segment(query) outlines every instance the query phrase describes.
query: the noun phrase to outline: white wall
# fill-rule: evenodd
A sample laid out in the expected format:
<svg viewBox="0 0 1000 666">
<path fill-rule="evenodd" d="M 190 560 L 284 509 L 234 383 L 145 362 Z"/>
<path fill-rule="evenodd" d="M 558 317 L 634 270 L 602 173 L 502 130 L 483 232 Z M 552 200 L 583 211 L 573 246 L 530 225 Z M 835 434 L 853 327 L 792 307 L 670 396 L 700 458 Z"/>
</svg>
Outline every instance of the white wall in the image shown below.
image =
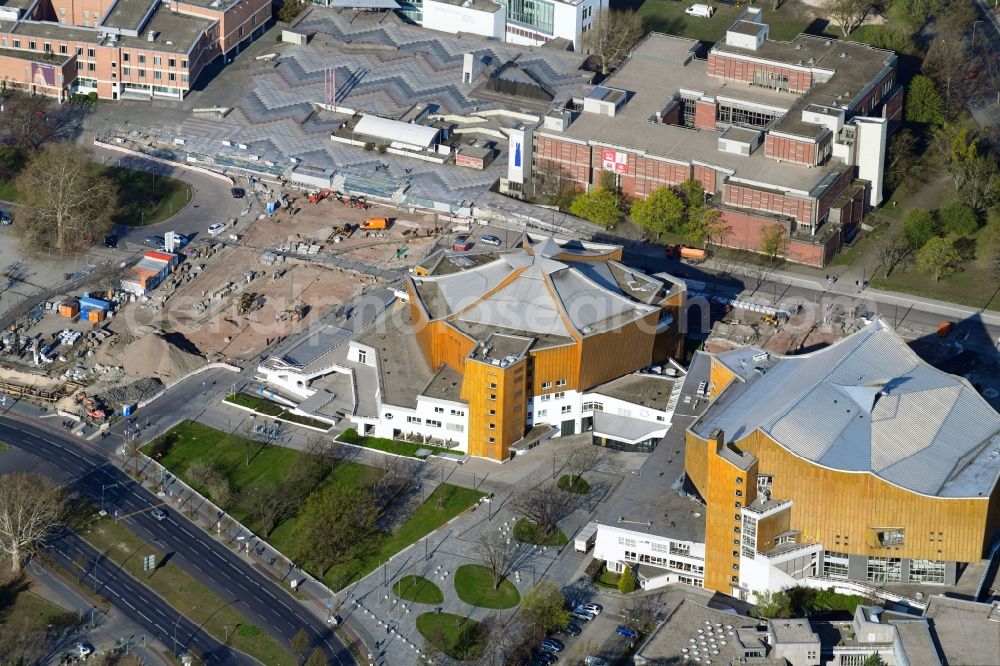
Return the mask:
<svg viewBox="0 0 1000 666">
<path fill-rule="evenodd" d="M 593 21 L 600 9 L 609 7 L 609 0 L 583 0 L 578 6 L 554 0 L 553 23 L 553 33 L 552 38 L 563 38 L 572 42 L 574 49 L 578 51 L 582 50 L 583 32 Z M 507 30 L 506 41 L 510 43 L 534 46 L 541 46 L 544 41 L 536 41 Z M 510 27 L 521 28 L 512 23 Z"/>
<path fill-rule="evenodd" d="M 855 147 L 859 178 L 871 181 L 870 199 L 869 203 L 873 207 L 879 205 L 883 198 L 883 178 L 886 150 L 888 120 L 883 118 L 855 117 L 852 122 L 857 126 L 856 147 Z"/>
<path fill-rule="evenodd" d="M 668 563 L 664 566 L 639 563 L 643 576 L 656 579 L 665 574 L 675 574 L 704 581 L 704 573 L 693 570 L 693 567 L 704 567 L 705 546 L 701 543 L 684 541 L 619 527 L 601 524 L 598 529 L 594 550 L 594 557 L 606 561 L 612 569 L 618 564 L 626 561 L 625 554 L 626 550 L 642 555 L 664 558 Z M 687 548 L 687 554 L 671 553 L 671 548 Z M 675 568 L 670 566 L 671 560 L 681 566 Z M 664 584 L 674 580 L 664 580 L 659 583 Z M 689 566 L 692 570 L 684 570 L 684 566 Z M 629 560 L 630 565 L 636 563 Z"/>
<path fill-rule="evenodd" d="M 496 6 L 496 11 L 484 11 L 470 7 L 465 7 L 434 0 L 423 0 L 423 18 L 422 25 L 426 28 L 454 34 L 460 32 L 474 34 L 501 40 L 504 38 L 506 21 L 504 7 Z"/>
</svg>

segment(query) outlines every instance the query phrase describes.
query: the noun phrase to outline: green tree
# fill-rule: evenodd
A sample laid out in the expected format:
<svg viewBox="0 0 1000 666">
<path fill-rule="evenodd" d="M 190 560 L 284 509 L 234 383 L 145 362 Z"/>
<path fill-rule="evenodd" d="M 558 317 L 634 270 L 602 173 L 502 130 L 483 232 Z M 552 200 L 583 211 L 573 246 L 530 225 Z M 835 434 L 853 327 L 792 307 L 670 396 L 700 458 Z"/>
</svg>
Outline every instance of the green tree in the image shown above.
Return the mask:
<svg viewBox="0 0 1000 666">
<path fill-rule="evenodd" d="M 956 272 L 961 259 L 961 255 L 950 237 L 936 237 L 929 240 L 917 253 L 916 261 L 919 269 L 932 274 L 937 281 Z"/>
<path fill-rule="evenodd" d="M 840 26 L 844 37 L 848 37 L 853 31 L 863 23 L 871 8 L 871 0 L 824 0 L 821 5 L 822 9 Z"/>
<path fill-rule="evenodd" d="M 617 175 L 612 171 L 606 170 L 602 170 L 599 176 L 599 188 L 615 193 L 617 195 L 619 191 Z"/>
<path fill-rule="evenodd" d="M 881 657 L 878 653 L 872 653 L 862 662 L 862 666 L 886 666 L 886 663 Z"/>
<path fill-rule="evenodd" d="M 940 208 L 937 215 L 941 227 L 944 232 L 966 236 L 974 234 L 979 229 L 979 221 L 975 212 L 963 203 L 958 201 L 952 201 Z"/>
<path fill-rule="evenodd" d="M 932 213 L 924 209 L 915 208 L 908 213 L 903 224 L 903 233 L 906 244 L 911 250 L 919 250 L 932 238 L 940 234 L 939 224 Z"/>
<path fill-rule="evenodd" d="M 977 18 L 977 11 L 971 0 L 950 0 L 935 22 L 941 36 L 949 40 L 960 40 L 970 32 L 973 23 Z"/>
<path fill-rule="evenodd" d="M 685 220 L 685 203 L 672 188 L 662 186 L 657 188 L 644 199 L 635 201 L 631 208 L 631 215 L 634 221 L 645 229 L 657 235 L 667 232 L 680 232 Z"/>
<path fill-rule="evenodd" d="M 290 23 L 298 16 L 307 5 L 306 0 L 284 0 L 277 11 L 276 18 L 280 21 Z"/>
<path fill-rule="evenodd" d="M 635 576 L 630 565 L 625 565 L 624 569 L 621 574 L 618 583 L 618 589 L 620 593 L 627 594 L 633 592 L 635 589 Z"/>
<path fill-rule="evenodd" d="M 767 257 L 770 263 L 774 264 L 778 259 L 784 256 L 787 251 L 788 245 L 788 235 L 786 230 L 782 224 L 774 223 L 766 226 L 762 229 L 759 251 Z"/>
<path fill-rule="evenodd" d="M 610 228 L 616 226 L 624 220 L 624 214 L 619 205 L 619 197 L 614 193 L 604 189 L 598 189 L 582 194 L 574 200 L 570 208 L 571 213 L 595 223 Z"/>
<path fill-rule="evenodd" d="M 934 82 L 929 76 L 917 75 L 912 80 L 906 92 L 904 111 L 904 117 L 907 122 L 925 123 L 933 125 L 940 125 L 944 123 L 944 105 L 943 100 Z"/>
<path fill-rule="evenodd" d="M 89 153 L 74 144 L 49 144 L 32 157 L 17 179 L 17 188 L 23 197 L 23 205 L 15 228 L 22 240 L 30 247 L 42 249 L 73 250 L 98 238 L 102 238 L 112 227 L 112 218 L 117 202 L 117 187 L 112 180 L 99 173 L 89 158 Z"/>
<path fill-rule="evenodd" d="M 555 584 L 548 581 L 542 581 L 533 588 L 523 597 L 520 608 L 523 615 L 533 624 L 542 628 L 547 631 L 566 626 L 569 621 L 569 612 L 566 608 L 566 598 Z"/>
<path fill-rule="evenodd" d="M 781 591 L 764 591 L 756 593 L 754 615 L 759 618 L 769 619 L 790 617 L 791 613 L 789 599 L 787 594 Z"/>
<path fill-rule="evenodd" d="M 328 660 L 320 648 L 314 648 L 304 666 L 328 666 Z"/>
<path fill-rule="evenodd" d="M 373 530 L 378 513 L 371 486 L 349 487 L 337 485 L 330 485 L 313 493 L 307 498 L 296 526 L 296 541 L 299 546 L 299 556 L 312 563 L 321 574 L 325 574 L 330 567 L 344 559 L 353 547 L 359 543 Z"/>
<path fill-rule="evenodd" d="M 300 628 L 294 635 L 291 640 L 291 647 L 293 652 L 300 660 L 308 648 L 310 642 L 308 634 L 304 628 Z"/>
</svg>

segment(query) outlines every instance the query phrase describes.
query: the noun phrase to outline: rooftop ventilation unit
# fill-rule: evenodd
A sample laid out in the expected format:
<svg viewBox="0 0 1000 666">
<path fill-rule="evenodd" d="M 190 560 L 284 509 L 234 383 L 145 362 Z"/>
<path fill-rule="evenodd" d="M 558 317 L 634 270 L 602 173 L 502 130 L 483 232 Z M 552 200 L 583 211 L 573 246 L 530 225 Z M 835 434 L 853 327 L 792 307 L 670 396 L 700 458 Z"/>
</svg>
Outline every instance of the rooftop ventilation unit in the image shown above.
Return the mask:
<svg viewBox="0 0 1000 666">
<path fill-rule="evenodd" d="M 147 41 L 151 42 L 155 41 L 156 36 L 156 32 L 152 30 L 149 30 L 147 34 Z"/>
</svg>

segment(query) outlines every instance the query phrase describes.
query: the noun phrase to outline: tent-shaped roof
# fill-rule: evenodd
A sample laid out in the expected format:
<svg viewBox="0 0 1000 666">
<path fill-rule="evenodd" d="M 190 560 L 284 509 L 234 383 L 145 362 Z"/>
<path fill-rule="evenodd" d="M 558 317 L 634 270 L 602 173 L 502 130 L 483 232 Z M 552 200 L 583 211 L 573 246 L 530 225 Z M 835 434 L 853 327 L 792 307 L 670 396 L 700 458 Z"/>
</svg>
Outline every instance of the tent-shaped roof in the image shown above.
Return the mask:
<svg viewBox="0 0 1000 666">
<path fill-rule="evenodd" d="M 921 494 L 955 497 L 975 497 L 990 493 L 1000 473 L 1000 415 L 963 379 L 938 370 L 921 360 L 887 324 L 880 320 L 825 349 L 807 355 L 764 359 L 763 351 L 750 348 L 718 355 L 718 359 L 740 376 L 691 428 L 699 437 L 708 437 L 717 427 L 723 430 L 727 440 L 740 440 L 758 428 L 794 454 L 828 468 L 856 472 L 870 472 L 894 484 Z"/>
</svg>

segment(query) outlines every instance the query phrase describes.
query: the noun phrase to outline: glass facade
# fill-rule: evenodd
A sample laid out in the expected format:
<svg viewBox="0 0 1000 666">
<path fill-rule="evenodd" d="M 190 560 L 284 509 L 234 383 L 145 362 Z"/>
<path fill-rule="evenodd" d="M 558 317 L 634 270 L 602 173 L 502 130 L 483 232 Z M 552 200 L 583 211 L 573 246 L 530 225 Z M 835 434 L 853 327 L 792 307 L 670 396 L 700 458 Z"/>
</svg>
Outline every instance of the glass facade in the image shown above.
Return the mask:
<svg viewBox="0 0 1000 666">
<path fill-rule="evenodd" d="M 868 557 L 867 564 L 867 580 L 876 583 L 885 583 L 900 582 L 901 578 L 901 558 L 873 557 Z"/>
<path fill-rule="evenodd" d="M 914 559 L 909 562 L 909 582 L 922 582 L 943 584 L 945 581 L 945 562 L 941 561 Z"/>
<path fill-rule="evenodd" d="M 554 4 L 543 0 L 501 0 L 500 2 L 506 9 L 507 22 L 527 27 L 549 35 L 553 35 L 554 13 Z"/>
<path fill-rule="evenodd" d="M 849 557 L 846 553 L 831 551 L 825 551 L 823 561 L 823 575 L 827 578 L 842 580 L 848 580 Z"/>
</svg>

